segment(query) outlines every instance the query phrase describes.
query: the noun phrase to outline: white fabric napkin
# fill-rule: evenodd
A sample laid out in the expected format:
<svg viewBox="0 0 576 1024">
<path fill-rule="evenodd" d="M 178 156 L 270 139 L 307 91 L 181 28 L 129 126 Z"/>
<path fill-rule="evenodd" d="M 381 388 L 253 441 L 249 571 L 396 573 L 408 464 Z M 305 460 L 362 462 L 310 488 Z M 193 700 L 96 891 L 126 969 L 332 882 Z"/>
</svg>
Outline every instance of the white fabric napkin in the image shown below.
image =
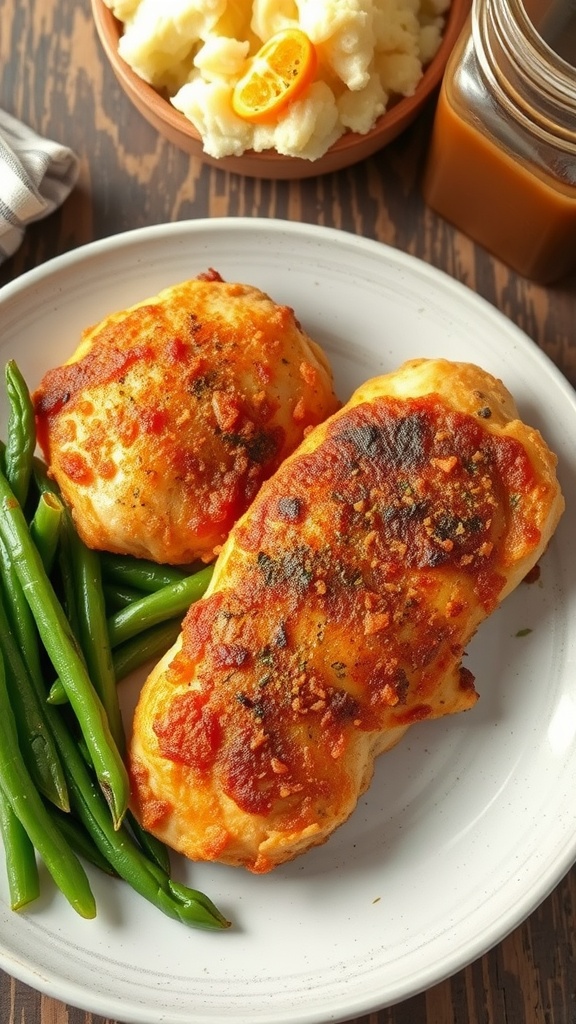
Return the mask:
<svg viewBox="0 0 576 1024">
<path fill-rule="evenodd" d="M 13 254 L 20 245 L 27 224 L 47 216 L 63 203 L 76 183 L 79 170 L 79 159 L 69 148 L 37 135 L 33 130 L 0 109 L 0 263 Z"/>
</svg>

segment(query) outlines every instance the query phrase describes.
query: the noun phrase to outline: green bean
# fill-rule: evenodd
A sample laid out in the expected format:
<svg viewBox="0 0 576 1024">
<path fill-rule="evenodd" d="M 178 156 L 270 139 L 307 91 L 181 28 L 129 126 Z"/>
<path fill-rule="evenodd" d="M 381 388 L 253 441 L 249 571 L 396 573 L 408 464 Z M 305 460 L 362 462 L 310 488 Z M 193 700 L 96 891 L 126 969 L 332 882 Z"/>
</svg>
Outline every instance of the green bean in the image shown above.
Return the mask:
<svg viewBox="0 0 576 1024">
<path fill-rule="evenodd" d="M 48 475 L 47 465 L 35 457 L 33 463 L 33 472 L 35 483 L 43 498 L 54 499 L 62 504 L 62 515 L 59 533 L 59 544 L 57 550 L 57 558 L 60 588 L 62 592 L 62 603 L 73 635 L 78 639 L 80 632 L 80 622 L 77 598 L 73 551 L 71 539 L 74 532 L 74 528 L 69 511 L 62 501 L 56 484 Z M 52 572 L 50 564 L 43 564 L 48 575 Z"/>
<path fill-rule="evenodd" d="M 149 560 L 108 553 L 102 553 L 102 571 L 104 579 L 122 586 L 126 584 L 146 593 L 151 593 L 187 578 L 191 572 L 178 567 L 162 565 Z"/>
<path fill-rule="evenodd" d="M 90 751 L 100 785 L 105 793 L 115 825 L 119 826 L 127 806 L 129 794 L 129 785 L 127 771 L 111 734 L 104 708 L 93 687 L 82 655 L 67 618 L 43 566 L 41 558 L 31 538 L 23 512 L 16 500 L 4 475 L 0 473 L 0 533 L 12 557 L 12 562 L 33 614 L 44 646 L 64 687 Z"/>
<path fill-rule="evenodd" d="M 113 660 L 116 678 L 119 682 L 151 660 L 158 658 L 168 651 L 177 638 L 181 630 L 181 618 L 172 619 L 143 631 L 135 637 L 118 646 L 113 652 Z"/>
<path fill-rule="evenodd" d="M 49 690 L 47 697 L 47 703 L 51 706 L 57 706 L 64 705 L 69 703 L 67 694 L 61 681 L 58 677 L 53 683 Z"/>
<path fill-rule="evenodd" d="M 73 636 L 77 639 L 80 633 L 80 615 L 77 602 L 77 595 L 70 530 L 61 528 L 57 553 L 57 564 L 58 574 L 52 573 L 52 579 L 58 580 L 59 590 L 62 596 L 62 606 L 67 618 Z M 63 523 L 65 523 L 66 511 L 63 515 Z"/>
<path fill-rule="evenodd" d="M 61 680 L 57 678 L 50 688 L 46 699 L 49 706 L 57 706 L 64 705 L 69 703 L 67 695 Z"/>
<path fill-rule="evenodd" d="M 61 554 L 62 579 L 65 596 L 67 617 L 73 626 L 74 635 L 78 636 L 79 628 L 74 583 L 67 534 L 63 537 L 61 528 L 64 511 L 64 506 L 56 494 L 49 490 L 41 491 L 36 514 L 30 525 L 30 531 L 39 553 L 46 573 L 50 573 L 58 548 L 58 539 L 62 540 L 61 547 L 65 549 Z M 56 678 L 45 700 L 50 704 L 60 704 L 69 702 L 66 693 L 60 680 Z M 57 512 L 57 520 L 52 516 L 51 509 Z M 58 537 L 54 536 L 57 528 Z"/>
<path fill-rule="evenodd" d="M 119 751 L 124 752 L 125 738 L 112 659 L 112 654 L 109 639 L 99 557 L 96 552 L 88 548 L 75 532 L 70 516 L 66 514 L 65 521 L 72 558 L 73 571 L 76 582 L 76 604 L 79 627 L 79 638 L 90 677 L 104 707 L 112 736 Z"/>
<path fill-rule="evenodd" d="M 49 492 L 45 492 L 40 495 L 37 506 L 30 525 L 31 536 L 40 554 L 46 572 L 50 574 L 54 561 L 58 544 L 63 513 L 64 509 L 62 501 L 56 495 Z"/>
<path fill-rule="evenodd" d="M 32 460 L 32 473 L 36 487 L 40 493 L 49 492 L 61 497 L 59 489 L 56 483 L 48 474 L 48 466 L 41 458 L 34 456 Z"/>
<path fill-rule="evenodd" d="M 171 868 L 169 853 L 165 844 L 144 829 L 130 810 L 127 813 L 127 819 L 130 829 L 141 848 L 152 861 L 168 875 L 169 875 Z"/>
<path fill-rule="evenodd" d="M 212 901 L 204 893 L 193 889 L 168 877 L 161 883 L 166 885 L 166 892 L 178 903 L 180 910 L 176 915 L 183 921 L 187 920 L 189 914 L 199 913 L 201 907 L 205 915 L 213 915 L 215 910 L 218 915 L 219 919 L 218 924 L 209 923 L 209 919 L 205 922 L 206 926 L 215 927 L 229 927 L 230 923 L 216 909 Z"/>
<path fill-rule="evenodd" d="M 114 584 L 103 582 L 103 590 L 106 602 L 106 605 L 109 615 L 127 606 L 142 597 L 142 592 L 132 587 L 125 585 Z"/>
<path fill-rule="evenodd" d="M 48 499 L 49 503 L 53 499 L 61 508 L 61 519 L 59 531 L 57 551 L 58 557 L 58 568 L 64 593 L 64 599 L 69 616 L 76 633 L 77 623 L 75 617 L 75 588 L 72 561 L 72 551 L 69 542 L 69 538 L 72 531 L 76 532 L 71 513 L 64 501 L 58 486 L 50 476 L 46 462 L 34 456 L 32 467 L 34 482 L 41 498 Z M 49 563 L 45 565 L 46 572 L 51 573 L 52 567 Z M 71 528 L 67 528 L 70 522 Z"/>
<path fill-rule="evenodd" d="M 64 814 L 49 804 L 47 808 L 57 827 L 74 852 L 104 873 L 114 877 L 118 875 L 100 851 L 85 828 L 70 813 Z"/>
<path fill-rule="evenodd" d="M 47 722 L 46 707 L 39 697 L 26 664 L 10 627 L 1 593 L 0 595 L 0 649 L 8 676 L 11 703 L 17 724 L 19 739 L 28 770 L 39 790 L 56 805 L 65 810 L 69 809 L 68 793 L 61 763 L 53 737 Z"/>
<path fill-rule="evenodd" d="M 38 898 L 40 891 L 39 873 L 34 847 L 21 823 L 14 813 L 10 804 L 0 786 L 0 827 L 5 851 L 6 871 L 9 889 L 11 909 L 16 911 L 21 909 Z"/>
<path fill-rule="evenodd" d="M 6 594 L 8 610 L 12 612 L 11 621 L 17 645 L 12 642 L 10 635 L 6 635 L 5 642 L 8 648 L 5 653 L 13 675 L 16 688 L 15 701 L 17 709 L 24 702 L 29 710 L 29 743 L 24 736 L 24 750 L 38 762 L 37 771 L 32 765 L 32 774 L 41 791 L 57 807 L 65 811 L 70 810 L 65 777 L 49 725 L 43 674 L 40 660 L 39 639 L 34 618 L 17 576 L 12 571 L 11 557 L 0 537 L 0 574 Z M 3 612 L 0 589 L 0 619 Z M 35 692 L 36 698 L 29 693 L 31 686 Z M 47 492 L 45 497 L 53 497 Z M 40 736 L 36 734 L 40 727 Z"/>
<path fill-rule="evenodd" d="M 5 370 L 6 387 L 10 408 L 7 443 L 5 453 L 6 476 L 17 499 L 22 506 L 25 504 L 32 470 L 32 459 L 36 444 L 35 415 L 28 388 L 14 360 L 10 360 L 6 365 Z"/>
<path fill-rule="evenodd" d="M 0 595 L 3 589 L 6 600 L 6 610 L 14 636 L 27 667 L 33 681 L 38 683 L 36 690 L 40 701 L 44 701 L 43 683 L 38 636 L 34 619 L 18 578 L 12 570 L 11 556 L 0 536 Z"/>
<path fill-rule="evenodd" d="M 20 751 L 16 727 L 7 688 L 3 657 L 0 657 L 0 785 L 12 808 L 56 883 L 75 910 L 84 918 L 93 918 L 96 913 L 95 901 L 84 869 L 54 825 L 40 797 L 28 772 Z"/>
<path fill-rule="evenodd" d="M 181 628 L 181 618 L 175 618 L 144 631 L 128 641 L 118 646 L 113 652 L 113 663 L 115 678 L 118 683 L 150 661 L 161 656 L 168 651 L 179 635 Z M 58 705 L 67 703 L 67 697 L 61 682 L 57 679 L 53 684 L 49 692 L 48 698 L 49 704 Z"/>
<path fill-rule="evenodd" d="M 158 865 L 150 861 L 134 841 L 124 826 L 118 830 L 114 831 L 101 793 L 93 782 L 87 767 L 63 720 L 59 718 L 56 727 L 56 737 L 66 769 L 72 804 L 75 812 L 106 859 L 116 871 L 132 888 L 167 915 L 175 919 L 194 926 L 219 929 L 228 927 L 229 923 L 218 910 L 209 898 L 202 893 L 184 886 L 177 886 Z"/>
<path fill-rule="evenodd" d="M 149 594 L 108 618 L 108 632 L 112 649 L 146 629 L 179 615 L 183 618 L 190 605 L 201 597 L 205 592 L 213 574 L 213 566 L 209 565 L 189 576 L 154 593 Z"/>
</svg>

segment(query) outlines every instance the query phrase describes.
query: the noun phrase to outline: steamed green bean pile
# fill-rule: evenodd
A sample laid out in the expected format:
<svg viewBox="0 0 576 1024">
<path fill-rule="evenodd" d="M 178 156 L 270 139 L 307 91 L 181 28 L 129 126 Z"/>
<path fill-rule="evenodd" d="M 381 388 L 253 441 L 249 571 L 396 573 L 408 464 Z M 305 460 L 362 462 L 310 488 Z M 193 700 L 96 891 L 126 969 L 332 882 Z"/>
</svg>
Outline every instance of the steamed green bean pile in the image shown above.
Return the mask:
<svg viewBox="0 0 576 1024">
<path fill-rule="evenodd" d="M 128 808 L 129 783 L 124 761 L 125 743 L 117 683 L 151 658 L 158 658 L 174 641 L 187 608 L 205 592 L 213 570 L 208 566 L 193 574 L 134 558 L 99 554 L 85 547 L 74 528 L 72 518 L 43 464 L 36 456 L 35 416 L 28 388 L 16 364 L 11 360 L 4 370 L 9 413 L 6 444 L 0 443 L 0 824 L 12 910 L 23 909 L 40 895 L 39 857 L 70 904 L 82 917 L 93 918 L 97 913 L 86 864 L 119 877 L 168 916 L 192 926 L 224 929 L 229 923 L 206 895 L 172 880 L 167 849 L 140 827 Z"/>
</svg>

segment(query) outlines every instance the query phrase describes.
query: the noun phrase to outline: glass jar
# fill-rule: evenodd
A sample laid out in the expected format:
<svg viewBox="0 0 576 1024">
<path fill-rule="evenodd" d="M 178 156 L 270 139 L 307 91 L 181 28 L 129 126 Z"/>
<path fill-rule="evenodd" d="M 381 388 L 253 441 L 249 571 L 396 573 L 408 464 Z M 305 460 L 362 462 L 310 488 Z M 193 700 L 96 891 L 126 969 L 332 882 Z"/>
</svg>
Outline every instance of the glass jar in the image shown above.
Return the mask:
<svg viewBox="0 0 576 1024">
<path fill-rule="evenodd" d="M 554 48 L 554 38 L 567 42 L 566 20 L 575 9 L 571 0 L 550 2 L 532 0 L 534 11 L 517 0 L 474 0 L 470 18 L 450 57 L 441 88 L 423 182 L 424 199 L 433 209 L 525 277 L 549 284 L 576 267 L 576 67 Z"/>
</svg>

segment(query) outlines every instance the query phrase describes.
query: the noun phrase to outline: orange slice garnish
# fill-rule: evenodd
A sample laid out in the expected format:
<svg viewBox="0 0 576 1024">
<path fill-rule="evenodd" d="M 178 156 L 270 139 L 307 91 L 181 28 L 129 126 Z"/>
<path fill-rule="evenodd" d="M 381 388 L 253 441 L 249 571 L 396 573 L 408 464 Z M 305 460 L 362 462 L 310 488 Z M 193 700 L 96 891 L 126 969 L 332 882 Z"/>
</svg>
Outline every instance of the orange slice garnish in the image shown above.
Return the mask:
<svg viewBox="0 0 576 1024">
<path fill-rule="evenodd" d="M 287 28 L 271 37 L 251 59 L 246 71 L 237 83 L 233 91 L 232 104 L 234 111 L 245 120 L 257 123 L 275 120 L 289 104 L 303 93 L 315 76 L 317 65 L 317 56 L 313 43 L 303 31 L 297 28 Z"/>
</svg>

